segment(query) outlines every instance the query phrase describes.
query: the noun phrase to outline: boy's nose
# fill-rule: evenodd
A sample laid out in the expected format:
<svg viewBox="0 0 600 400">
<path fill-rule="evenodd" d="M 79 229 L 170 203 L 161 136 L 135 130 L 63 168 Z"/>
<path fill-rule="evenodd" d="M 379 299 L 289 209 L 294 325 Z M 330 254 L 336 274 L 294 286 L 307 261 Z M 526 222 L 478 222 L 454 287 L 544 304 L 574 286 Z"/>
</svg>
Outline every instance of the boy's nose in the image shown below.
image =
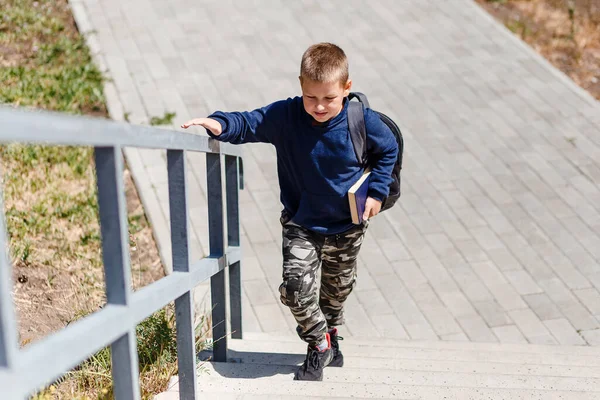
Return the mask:
<svg viewBox="0 0 600 400">
<path fill-rule="evenodd" d="M 319 104 L 318 106 L 317 104 L 317 111 L 324 111 L 325 109 L 325 107 L 324 106 Z"/>
</svg>

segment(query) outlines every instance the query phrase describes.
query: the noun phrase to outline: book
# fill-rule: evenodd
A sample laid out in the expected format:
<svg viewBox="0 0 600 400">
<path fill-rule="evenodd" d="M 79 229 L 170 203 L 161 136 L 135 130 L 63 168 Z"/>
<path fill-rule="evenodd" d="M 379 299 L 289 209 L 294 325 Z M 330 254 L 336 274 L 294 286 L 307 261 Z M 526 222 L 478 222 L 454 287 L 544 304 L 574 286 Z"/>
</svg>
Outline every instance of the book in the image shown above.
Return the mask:
<svg viewBox="0 0 600 400">
<path fill-rule="evenodd" d="M 348 191 L 348 195 L 351 214 L 352 220 L 353 223 L 358 225 L 363 222 L 363 215 L 365 210 L 365 206 L 367 198 L 369 182 L 370 170 L 366 170 L 361 177 Z"/>
</svg>

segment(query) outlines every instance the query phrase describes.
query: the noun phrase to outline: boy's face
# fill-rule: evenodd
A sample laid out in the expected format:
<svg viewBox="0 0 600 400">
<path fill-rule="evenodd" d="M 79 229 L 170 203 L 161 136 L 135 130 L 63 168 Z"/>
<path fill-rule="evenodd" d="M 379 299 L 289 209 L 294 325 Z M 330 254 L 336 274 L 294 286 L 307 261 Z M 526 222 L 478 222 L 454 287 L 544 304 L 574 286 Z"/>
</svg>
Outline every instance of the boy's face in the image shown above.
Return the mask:
<svg viewBox="0 0 600 400">
<path fill-rule="evenodd" d="M 339 82 L 319 82 L 306 79 L 300 78 L 302 93 L 303 104 L 306 112 L 312 116 L 317 122 L 325 122 L 339 114 L 342 109 L 344 98 L 349 95 L 352 83 L 349 79 L 345 85 Z"/>
</svg>

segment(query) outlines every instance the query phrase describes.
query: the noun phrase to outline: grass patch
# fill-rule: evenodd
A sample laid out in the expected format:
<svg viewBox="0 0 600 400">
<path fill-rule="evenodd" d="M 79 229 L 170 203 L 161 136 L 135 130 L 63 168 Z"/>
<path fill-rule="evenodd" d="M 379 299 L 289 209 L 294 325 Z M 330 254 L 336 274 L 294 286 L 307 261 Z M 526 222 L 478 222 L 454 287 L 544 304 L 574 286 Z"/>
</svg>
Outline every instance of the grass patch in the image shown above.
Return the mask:
<svg viewBox="0 0 600 400">
<path fill-rule="evenodd" d="M 37 107 L 59 111 L 100 115 L 106 115 L 105 101 L 102 90 L 103 76 L 92 61 L 84 40 L 76 30 L 65 0 L 43 0 L 39 1 L 23 0 L 4 0 L 0 13 L 0 102 L 17 105 Z"/>
<path fill-rule="evenodd" d="M 93 150 L 84 148 L 70 148 L 12 145 L 0 147 L 0 154 L 4 169 L 4 192 L 6 200 L 6 217 L 12 257 L 19 259 L 29 265 L 51 265 L 57 268 L 66 268 L 75 264 L 81 267 L 100 267 L 100 237 L 98 221 L 98 209 L 94 167 L 92 162 Z"/>
<path fill-rule="evenodd" d="M 25 346 L 98 309 L 105 303 L 93 148 L 36 146 L 10 144 L 0 146 L 0 155 L 4 184 L 5 210 L 15 285 L 13 295 L 19 317 L 19 335 L 21 346 Z M 84 40 L 78 33 L 66 0 L 2 0 L 0 8 L 0 103 L 71 113 L 108 117 L 102 88 L 104 78 L 93 62 Z M 166 382 L 176 370 L 172 312 L 163 310 L 145 320 L 137 328 L 143 398 L 149 398 L 165 389 Z M 128 213 L 133 288 L 137 289 L 164 276 L 157 248 L 130 174 L 126 168 L 124 176 Z M 104 349 L 91 357 L 56 383 L 34 396 L 39 399 L 66 399 L 111 398 L 110 350 Z M 175 115 L 165 114 L 158 122 L 169 123 Z"/>
<path fill-rule="evenodd" d="M 60 268 L 66 265 L 99 266 L 99 230 L 97 222 L 98 214 L 92 148 L 34 146 L 13 144 L 0 147 L 0 155 L 4 170 L 6 213 L 12 256 L 30 265 L 53 265 Z M 0 11 L 0 103 L 33 107 L 78 114 L 106 115 L 105 101 L 102 90 L 103 76 L 93 63 L 83 39 L 77 32 L 65 0 L 5 0 Z M 85 251 L 72 239 L 73 231 L 84 238 Z M 74 229 L 66 229 L 67 224 L 75 224 Z"/>
<path fill-rule="evenodd" d="M 150 125 L 154 126 L 159 125 L 169 125 L 173 123 L 173 119 L 175 118 L 176 114 L 177 113 L 169 112 L 165 112 L 163 116 L 159 117 L 155 116 L 150 119 Z"/>
<path fill-rule="evenodd" d="M 140 374 L 140 382 L 142 390 L 142 400 L 151 399 L 158 393 L 165 391 L 171 377 L 177 373 L 177 355 L 175 321 L 172 304 L 150 316 L 136 327 L 136 340 Z M 103 400 L 113 399 L 111 369 L 111 357 L 109 348 L 104 348 L 91 357 L 74 370 L 65 375 L 58 383 L 50 386 L 34 396 L 33 400 L 48 400 L 57 398 L 82 399 L 96 398 Z M 202 320 L 197 330 L 196 343 L 196 351 L 201 351 L 205 336 L 208 331 L 206 321 Z"/>
<path fill-rule="evenodd" d="M 514 33 L 518 35 L 523 39 L 530 35 L 531 32 L 526 23 L 522 21 L 518 20 L 510 20 L 505 23 L 505 26 L 509 29 Z"/>
</svg>

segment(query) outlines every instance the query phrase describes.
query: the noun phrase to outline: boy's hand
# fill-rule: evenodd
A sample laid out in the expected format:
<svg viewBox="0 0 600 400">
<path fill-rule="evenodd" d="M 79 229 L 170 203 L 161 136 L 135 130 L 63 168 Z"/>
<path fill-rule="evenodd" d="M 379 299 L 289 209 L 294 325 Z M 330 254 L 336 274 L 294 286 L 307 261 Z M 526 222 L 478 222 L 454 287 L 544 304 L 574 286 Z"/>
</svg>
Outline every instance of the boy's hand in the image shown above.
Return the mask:
<svg viewBox="0 0 600 400">
<path fill-rule="evenodd" d="M 382 206 L 382 202 L 371 197 L 368 197 L 366 201 L 364 214 L 363 215 L 363 220 L 367 220 L 371 217 L 372 217 L 376 215 L 380 212 Z"/>
<path fill-rule="evenodd" d="M 219 136 L 222 132 L 222 126 L 217 120 L 209 118 L 197 118 L 189 121 L 181 125 L 182 128 L 186 129 L 192 126 L 201 126 L 211 131 L 214 135 Z"/>
</svg>

